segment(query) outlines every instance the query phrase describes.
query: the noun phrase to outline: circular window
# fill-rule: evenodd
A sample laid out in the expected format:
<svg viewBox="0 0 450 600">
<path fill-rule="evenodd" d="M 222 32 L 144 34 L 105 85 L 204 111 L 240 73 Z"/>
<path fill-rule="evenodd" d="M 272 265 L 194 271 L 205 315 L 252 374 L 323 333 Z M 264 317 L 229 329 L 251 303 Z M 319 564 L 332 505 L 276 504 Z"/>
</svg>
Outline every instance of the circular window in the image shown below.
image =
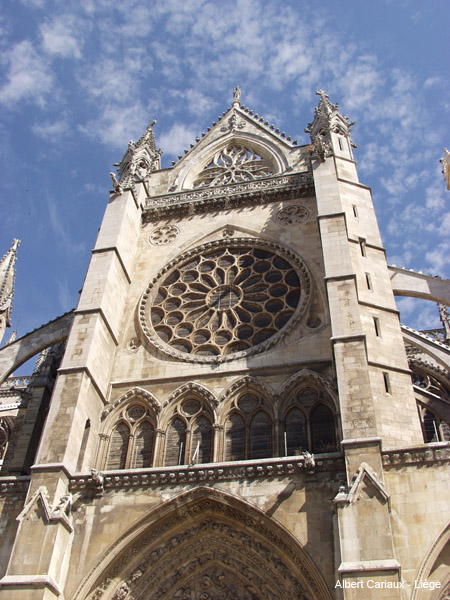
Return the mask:
<svg viewBox="0 0 450 600">
<path fill-rule="evenodd" d="M 309 299 L 310 281 L 306 267 L 294 254 L 274 244 L 238 239 L 213 242 L 186 253 L 166 266 L 149 285 L 141 300 L 140 313 L 141 326 L 147 338 L 165 354 L 185 360 L 204 362 L 228 360 L 264 350 L 278 340 L 303 313 Z"/>
</svg>

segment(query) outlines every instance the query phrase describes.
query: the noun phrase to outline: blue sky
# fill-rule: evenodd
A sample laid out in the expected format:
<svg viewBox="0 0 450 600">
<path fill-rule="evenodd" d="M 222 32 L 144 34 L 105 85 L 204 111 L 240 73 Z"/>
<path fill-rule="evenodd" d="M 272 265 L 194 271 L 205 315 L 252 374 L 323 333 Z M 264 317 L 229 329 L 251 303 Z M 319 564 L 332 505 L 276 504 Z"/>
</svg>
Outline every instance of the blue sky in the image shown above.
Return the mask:
<svg viewBox="0 0 450 600">
<path fill-rule="evenodd" d="M 0 153 L 2 164 L 1 189 L 0 254 L 7 250 L 14 236 L 22 240 L 18 256 L 13 325 L 21 335 L 75 306 L 108 197 L 112 164 L 120 160 L 130 139 L 136 140 L 154 117 L 157 144 L 163 151 L 163 166 L 167 166 L 231 104 L 233 86 L 241 85 L 243 102 L 301 143 L 310 142 L 304 131 L 318 101 L 314 91 L 323 88 L 355 124 L 353 130 L 360 180 L 371 187 L 389 262 L 449 278 L 450 192 L 446 191 L 439 161 L 450 142 L 448 128 L 450 109 L 448 43 L 449 0 L 416 1 L 394 0 L 252 1 L 166 0 L 162 2 L 135 0 L 3 0 L 0 18 Z M 419 321 L 414 300 L 399 300 L 403 322 L 422 329 L 439 323 L 435 306 L 422 305 Z"/>
</svg>

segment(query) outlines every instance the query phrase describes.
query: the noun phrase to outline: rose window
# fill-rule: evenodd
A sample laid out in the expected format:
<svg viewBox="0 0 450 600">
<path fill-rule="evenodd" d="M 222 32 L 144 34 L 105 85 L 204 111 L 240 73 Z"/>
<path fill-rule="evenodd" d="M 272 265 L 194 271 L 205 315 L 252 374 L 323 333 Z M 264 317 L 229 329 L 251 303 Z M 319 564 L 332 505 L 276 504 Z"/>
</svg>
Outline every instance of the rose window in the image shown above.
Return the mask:
<svg viewBox="0 0 450 600">
<path fill-rule="evenodd" d="M 200 174 L 194 183 L 193 187 L 197 188 L 231 184 L 241 182 L 246 182 L 259 178 L 273 175 L 274 171 L 271 165 L 263 158 L 255 152 L 243 146 L 237 145 L 232 145 L 216 153 L 212 160 Z"/>
<path fill-rule="evenodd" d="M 303 313 L 309 300 L 310 282 L 306 267 L 296 256 L 273 244 L 232 239 L 205 244 L 201 250 L 188 252 L 163 269 L 148 287 L 141 302 L 140 312 L 141 326 L 147 338 L 164 353 L 180 359 L 201 362 L 229 360 L 264 350 L 277 341 Z"/>
</svg>

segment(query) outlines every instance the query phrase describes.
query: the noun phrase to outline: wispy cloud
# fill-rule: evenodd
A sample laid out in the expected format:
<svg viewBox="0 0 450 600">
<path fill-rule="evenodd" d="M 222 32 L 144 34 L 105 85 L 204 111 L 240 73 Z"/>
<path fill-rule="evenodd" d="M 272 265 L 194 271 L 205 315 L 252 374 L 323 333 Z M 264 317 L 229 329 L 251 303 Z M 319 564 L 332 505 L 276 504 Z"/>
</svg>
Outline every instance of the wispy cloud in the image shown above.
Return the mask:
<svg viewBox="0 0 450 600">
<path fill-rule="evenodd" d="M 55 80 L 54 75 L 46 62 L 37 52 L 30 41 L 26 40 L 15 45 L 4 55 L 3 62 L 7 64 L 6 82 L 0 89 L 0 102 L 10 108 L 15 107 L 22 100 L 35 103 L 42 107 L 46 105 L 50 93 L 54 90 Z"/>
<path fill-rule="evenodd" d="M 85 250 L 84 242 L 80 241 L 75 242 L 72 238 L 68 225 L 68 221 L 62 216 L 58 210 L 58 205 L 55 199 L 48 194 L 45 198 L 48 212 L 49 223 L 58 241 L 60 249 L 68 256 L 75 256 L 84 252 Z"/>
<path fill-rule="evenodd" d="M 193 126 L 187 126 L 182 123 L 175 123 L 170 130 L 160 136 L 158 145 L 160 145 L 169 155 L 181 155 L 185 149 L 189 148 L 189 145 L 195 137 L 198 132 Z"/>
<path fill-rule="evenodd" d="M 66 58 L 81 58 L 81 48 L 83 43 L 83 39 L 86 31 L 87 23 L 82 22 L 73 15 L 69 14 L 62 14 L 42 24 L 40 28 L 43 49 L 50 54 Z"/>
<path fill-rule="evenodd" d="M 33 133 L 39 137 L 49 142 L 59 141 L 63 137 L 70 131 L 69 122 L 68 118 L 67 117 L 60 119 L 55 121 L 47 120 L 35 122 L 32 127 Z"/>
</svg>

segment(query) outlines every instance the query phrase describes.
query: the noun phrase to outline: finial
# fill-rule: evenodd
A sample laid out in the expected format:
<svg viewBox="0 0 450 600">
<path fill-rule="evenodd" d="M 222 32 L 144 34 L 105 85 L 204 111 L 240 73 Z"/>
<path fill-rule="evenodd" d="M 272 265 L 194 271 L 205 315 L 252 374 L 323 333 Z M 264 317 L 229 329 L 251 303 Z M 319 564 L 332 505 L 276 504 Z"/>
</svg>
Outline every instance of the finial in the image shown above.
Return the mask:
<svg viewBox="0 0 450 600">
<path fill-rule="evenodd" d="M 233 92 L 233 105 L 239 105 L 240 101 L 241 94 L 241 90 L 239 85 L 238 85 L 234 87 Z"/>
<path fill-rule="evenodd" d="M 329 95 L 323 90 L 318 90 L 317 92 L 316 90 L 316 95 L 320 95 L 322 99 L 329 99 Z"/>
</svg>

